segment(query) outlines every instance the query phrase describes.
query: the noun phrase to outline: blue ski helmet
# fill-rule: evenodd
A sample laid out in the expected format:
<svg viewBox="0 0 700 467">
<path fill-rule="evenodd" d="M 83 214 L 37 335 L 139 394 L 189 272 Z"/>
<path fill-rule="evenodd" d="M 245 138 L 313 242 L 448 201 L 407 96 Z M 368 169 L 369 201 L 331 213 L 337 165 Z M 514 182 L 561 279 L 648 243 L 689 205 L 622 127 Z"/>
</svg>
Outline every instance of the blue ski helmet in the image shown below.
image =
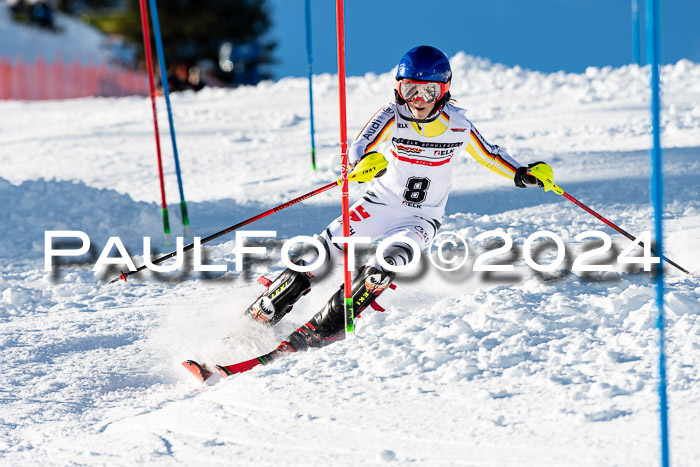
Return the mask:
<svg viewBox="0 0 700 467">
<path fill-rule="evenodd" d="M 450 82 L 452 75 L 450 64 L 448 58 L 441 51 L 434 47 L 422 45 L 411 49 L 404 54 L 398 66 L 396 80 L 409 79 L 447 83 Z"/>
</svg>

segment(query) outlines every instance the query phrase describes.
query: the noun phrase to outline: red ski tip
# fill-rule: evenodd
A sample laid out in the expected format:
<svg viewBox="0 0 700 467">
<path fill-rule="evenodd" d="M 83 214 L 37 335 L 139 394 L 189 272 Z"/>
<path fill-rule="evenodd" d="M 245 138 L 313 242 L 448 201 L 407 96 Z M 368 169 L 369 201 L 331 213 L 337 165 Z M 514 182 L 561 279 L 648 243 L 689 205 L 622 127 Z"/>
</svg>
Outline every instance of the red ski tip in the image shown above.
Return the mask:
<svg viewBox="0 0 700 467">
<path fill-rule="evenodd" d="M 243 362 L 226 366 L 217 365 L 216 368 L 222 376 L 225 378 L 229 376 L 247 371 L 263 363 L 258 359 L 260 358 L 256 358 Z"/>
<path fill-rule="evenodd" d="M 182 366 L 186 369 L 202 383 L 204 383 L 213 373 L 207 369 L 205 364 L 200 365 L 196 362 L 192 360 L 187 360 L 182 362 Z"/>
</svg>

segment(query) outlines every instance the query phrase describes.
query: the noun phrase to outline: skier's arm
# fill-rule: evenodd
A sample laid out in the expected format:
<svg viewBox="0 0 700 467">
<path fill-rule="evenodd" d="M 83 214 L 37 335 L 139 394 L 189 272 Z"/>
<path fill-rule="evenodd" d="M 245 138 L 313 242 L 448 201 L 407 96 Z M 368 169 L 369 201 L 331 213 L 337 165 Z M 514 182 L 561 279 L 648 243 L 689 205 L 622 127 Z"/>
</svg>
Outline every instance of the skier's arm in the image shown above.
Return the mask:
<svg viewBox="0 0 700 467">
<path fill-rule="evenodd" d="M 516 161 L 503 149 L 498 146 L 489 144 L 472 125 L 466 150 L 476 160 L 490 170 L 514 181 L 515 185 L 520 188 L 525 188 L 533 186 L 538 186 L 542 187 L 543 183 L 534 176 L 530 175 L 529 170 L 536 165 L 547 165 L 543 162 L 538 162 L 532 163 L 527 166 L 523 166 Z"/>
<path fill-rule="evenodd" d="M 387 105 L 377 112 L 362 129 L 351 146 L 348 153 L 348 157 L 350 165 L 355 165 L 365 154 L 378 151 L 381 144 L 389 138 L 394 127 L 394 111 L 391 105 Z"/>
<path fill-rule="evenodd" d="M 516 161 L 503 149 L 496 145 L 489 144 L 472 125 L 468 138 L 466 150 L 475 160 L 488 169 L 504 177 L 514 180 L 517 169 L 522 166 Z"/>
</svg>

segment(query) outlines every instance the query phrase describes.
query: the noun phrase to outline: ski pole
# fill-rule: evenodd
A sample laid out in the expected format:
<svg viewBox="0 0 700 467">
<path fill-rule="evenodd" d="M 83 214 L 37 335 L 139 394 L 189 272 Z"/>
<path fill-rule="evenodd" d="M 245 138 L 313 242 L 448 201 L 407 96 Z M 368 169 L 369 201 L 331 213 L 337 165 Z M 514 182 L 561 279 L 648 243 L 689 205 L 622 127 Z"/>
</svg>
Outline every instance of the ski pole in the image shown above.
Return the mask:
<svg viewBox="0 0 700 467">
<path fill-rule="evenodd" d="M 206 237 L 201 240 L 200 244 L 203 244 L 250 224 L 258 220 L 322 193 L 342 184 L 342 177 L 336 181 L 330 183 L 294 199 L 286 202 L 241 222 Z M 376 174 L 385 168 L 388 164 L 382 155 L 378 153 L 372 153 L 357 163 L 354 169 L 348 176 L 348 181 L 366 182 L 370 181 Z M 147 267 L 145 264 L 135 270 L 127 272 L 121 271 L 120 275 L 109 282 L 110 284 L 116 282 L 121 279 L 126 282 L 128 277 L 141 271 Z M 177 249 L 151 262 L 155 266 L 177 255 Z M 194 248 L 194 242 L 183 247 L 183 252 L 188 251 Z"/>
<path fill-rule="evenodd" d="M 635 237 L 601 215 L 566 192 L 554 183 L 552 169 L 547 164 L 543 164 L 532 167 L 528 173 L 535 177 L 543 183 L 545 191 L 553 191 L 557 194 L 562 196 L 587 212 L 632 241 L 637 241 Z M 650 251 L 681 271 L 687 274 L 691 274 L 690 272 L 673 261 L 662 255 L 658 255 L 654 248 L 650 248 Z M 639 246 L 644 247 L 643 242 L 639 241 Z"/>
<path fill-rule="evenodd" d="M 287 202 L 266 211 L 206 237 L 201 240 L 200 244 L 203 244 L 229 233 L 274 213 L 305 200 L 328 190 L 338 185 L 338 182 L 333 182 L 306 194 Z M 145 264 L 134 270 L 126 273 L 122 271 L 120 276 L 110 281 L 110 284 L 122 279 L 126 282 L 126 278 L 146 268 Z M 151 262 L 155 265 L 159 264 L 173 257 L 177 254 L 176 250 Z M 183 252 L 188 251 L 194 248 L 194 242 L 183 247 Z"/>
</svg>

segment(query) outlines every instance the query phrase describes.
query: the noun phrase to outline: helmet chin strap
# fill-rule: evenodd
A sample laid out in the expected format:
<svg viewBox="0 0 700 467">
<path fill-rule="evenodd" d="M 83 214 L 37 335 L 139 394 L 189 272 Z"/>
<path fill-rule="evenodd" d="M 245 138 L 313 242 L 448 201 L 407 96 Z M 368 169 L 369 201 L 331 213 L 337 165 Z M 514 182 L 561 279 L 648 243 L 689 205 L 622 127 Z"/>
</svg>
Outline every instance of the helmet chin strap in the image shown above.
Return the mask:
<svg viewBox="0 0 700 467">
<path fill-rule="evenodd" d="M 444 104 L 439 106 L 437 102 L 432 113 L 427 117 L 423 119 L 419 119 L 411 115 L 413 115 L 408 104 L 403 104 L 397 109 L 400 116 L 404 119 L 412 122 L 421 123 L 429 123 L 434 121 L 438 118 L 442 111 Z M 399 110 L 402 107 L 406 109 L 411 116 L 406 115 Z"/>
</svg>

